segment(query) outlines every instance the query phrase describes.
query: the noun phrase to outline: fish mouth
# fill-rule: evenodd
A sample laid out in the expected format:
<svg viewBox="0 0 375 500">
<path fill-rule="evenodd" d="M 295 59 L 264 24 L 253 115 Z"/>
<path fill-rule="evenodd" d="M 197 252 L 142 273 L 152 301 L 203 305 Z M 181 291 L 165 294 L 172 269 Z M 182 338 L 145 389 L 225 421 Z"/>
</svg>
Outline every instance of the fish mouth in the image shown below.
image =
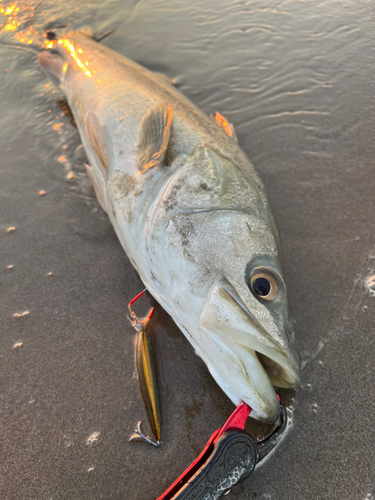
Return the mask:
<svg viewBox="0 0 375 500">
<path fill-rule="evenodd" d="M 283 388 L 293 388 L 299 386 L 299 367 L 296 358 L 287 343 L 277 342 L 273 338 L 251 314 L 236 296 L 220 286 L 216 285 L 211 289 L 201 316 L 201 323 L 207 330 L 212 341 L 211 350 L 205 357 L 208 361 L 208 366 L 212 374 L 224 391 L 235 404 L 245 401 L 252 409 L 251 416 L 262 421 L 272 423 L 278 420 L 280 411 L 278 399 L 274 387 Z"/>
<path fill-rule="evenodd" d="M 271 382 L 274 387 L 283 388 L 292 388 L 298 386 L 298 379 L 294 376 L 287 370 L 271 358 L 259 352 L 255 351 L 256 356 L 258 357 L 259 361 L 267 374 Z"/>
</svg>

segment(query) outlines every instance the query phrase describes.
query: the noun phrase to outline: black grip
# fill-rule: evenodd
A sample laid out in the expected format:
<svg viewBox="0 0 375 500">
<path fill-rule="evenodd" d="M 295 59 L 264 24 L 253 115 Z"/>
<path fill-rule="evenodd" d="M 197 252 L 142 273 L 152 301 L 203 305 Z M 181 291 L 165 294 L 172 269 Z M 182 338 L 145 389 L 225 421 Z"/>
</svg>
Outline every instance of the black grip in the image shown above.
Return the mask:
<svg viewBox="0 0 375 500">
<path fill-rule="evenodd" d="M 216 500 L 232 489 L 234 485 L 246 479 L 253 471 L 257 461 L 257 452 L 256 445 L 251 436 L 244 431 L 235 430 L 226 432 L 217 442 L 212 453 L 209 458 L 184 487 L 174 496 L 172 500 Z"/>
</svg>

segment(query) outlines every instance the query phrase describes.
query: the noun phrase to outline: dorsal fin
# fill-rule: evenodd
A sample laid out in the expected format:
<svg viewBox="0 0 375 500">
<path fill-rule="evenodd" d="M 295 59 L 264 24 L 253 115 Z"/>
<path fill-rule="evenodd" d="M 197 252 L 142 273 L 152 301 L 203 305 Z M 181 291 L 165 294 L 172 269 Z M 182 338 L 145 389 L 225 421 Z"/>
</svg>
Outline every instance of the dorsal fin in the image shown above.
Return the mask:
<svg viewBox="0 0 375 500">
<path fill-rule="evenodd" d="M 153 106 L 144 117 L 141 123 L 138 135 L 137 148 L 137 163 L 139 171 L 143 171 L 154 166 L 163 164 L 166 156 L 169 143 L 173 111 L 171 105 L 163 103 Z"/>
<path fill-rule="evenodd" d="M 93 114 L 89 112 L 87 116 L 86 123 L 86 131 L 88 139 L 102 165 L 108 173 L 109 170 L 109 165 L 108 158 L 103 136 L 103 129 L 102 125 L 97 117 Z"/>
<path fill-rule="evenodd" d="M 236 142 L 238 142 L 235 130 L 233 124 L 232 124 L 223 116 L 218 112 L 216 112 L 215 116 L 211 115 L 212 120 L 221 128 L 226 132 L 228 136 L 229 136 Z"/>
</svg>

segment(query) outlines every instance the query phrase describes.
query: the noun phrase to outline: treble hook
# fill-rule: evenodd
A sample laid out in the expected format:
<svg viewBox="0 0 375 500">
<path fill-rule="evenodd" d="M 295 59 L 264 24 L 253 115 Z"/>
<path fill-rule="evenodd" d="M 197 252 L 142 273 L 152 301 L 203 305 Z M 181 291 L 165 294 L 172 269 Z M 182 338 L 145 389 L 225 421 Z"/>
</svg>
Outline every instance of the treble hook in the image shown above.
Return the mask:
<svg viewBox="0 0 375 500">
<path fill-rule="evenodd" d="M 132 325 L 135 329 L 138 332 L 142 331 L 145 327 L 152 317 L 155 309 L 155 307 L 152 307 L 148 314 L 145 318 L 141 319 L 138 318 L 135 312 L 131 310 L 131 305 L 139 299 L 144 293 L 147 289 L 146 288 L 141 292 L 128 303 L 128 309 L 131 316 L 130 320 Z"/>
</svg>

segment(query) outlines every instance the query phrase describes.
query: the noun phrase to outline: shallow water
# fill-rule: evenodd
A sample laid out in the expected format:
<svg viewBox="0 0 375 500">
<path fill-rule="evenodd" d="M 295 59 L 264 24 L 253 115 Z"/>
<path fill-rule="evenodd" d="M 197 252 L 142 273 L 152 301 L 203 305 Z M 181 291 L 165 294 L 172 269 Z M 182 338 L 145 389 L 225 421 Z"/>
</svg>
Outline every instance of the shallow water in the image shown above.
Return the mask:
<svg viewBox="0 0 375 500">
<path fill-rule="evenodd" d="M 235 489 L 227 498 L 295 500 L 323 499 L 358 500 L 375 496 L 373 479 L 374 349 L 375 297 L 369 284 L 375 273 L 373 215 L 375 206 L 374 135 L 374 3 L 351 0 L 217 1 L 60 2 L 8 3 L 3 0 L 0 18 L 0 152 L 0 317 L 0 419 L 2 442 L 0 483 L 1 499 L 155 499 L 195 457 L 214 430 L 222 424 L 233 408 L 169 317 L 158 307 L 154 319 L 164 395 L 163 447 L 158 449 L 126 442 L 144 412 L 134 370 L 133 331 L 127 319 L 126 304 L 143 286 L 119 245 L 105 214 L 101 212 L 83 168 L 85 156 L 76 130 L 61 95 L 39 70 L 36 61 L 45 28 L 63 33 L 83 25 L 91 24 L 99 35 L 115 30 L 101 42 L 151 69 L 175 79 L 179 89 L 209 115 L 217 110 L 235 125 L 239 142 L 254 164 L 266 185 L 281 231 L 288 288 L 304 367 L 302 386 L 295 394 L 282 394 L 294 416 L 285 441 L 249 481 Z M 144 298 L 145 311 L 153 301 Z"/>
</svg>

